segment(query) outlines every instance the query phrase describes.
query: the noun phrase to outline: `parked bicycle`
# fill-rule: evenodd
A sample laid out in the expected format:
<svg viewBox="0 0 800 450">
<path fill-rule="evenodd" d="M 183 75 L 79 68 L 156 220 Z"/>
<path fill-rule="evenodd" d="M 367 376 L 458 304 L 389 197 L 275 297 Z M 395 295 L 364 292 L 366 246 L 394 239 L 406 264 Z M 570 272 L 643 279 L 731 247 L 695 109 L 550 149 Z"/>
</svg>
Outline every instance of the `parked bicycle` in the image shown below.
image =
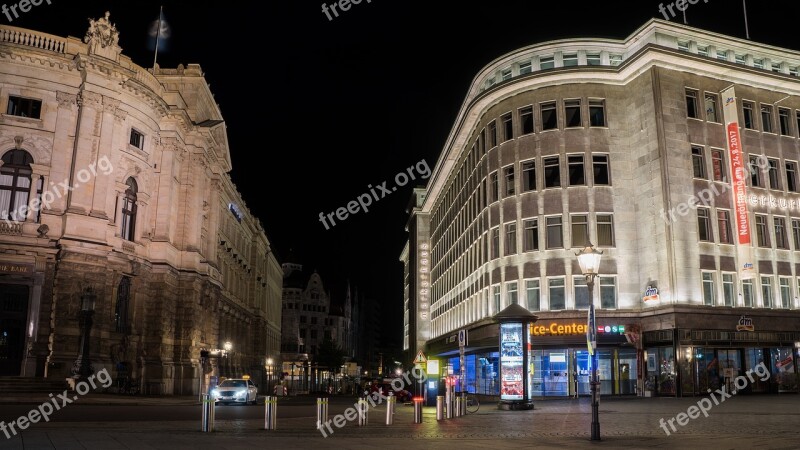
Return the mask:
<svg viewBox="0 0 800 450">
<path fill-rule="evenodd" d="M 138 395 L 140 392 L 139 386 L 137 382 L 128 377 L 123 378 L 118 378 L 115 386 L 110 389 L 111 393 L 133 395 Z"/>
<path fill-rule="evenodd" d="M 470 394 L 466 394 L 466 409 L 468 413 L 476 413 L 480 406 L 479 400 L 476 395 Z"/>
</svg>

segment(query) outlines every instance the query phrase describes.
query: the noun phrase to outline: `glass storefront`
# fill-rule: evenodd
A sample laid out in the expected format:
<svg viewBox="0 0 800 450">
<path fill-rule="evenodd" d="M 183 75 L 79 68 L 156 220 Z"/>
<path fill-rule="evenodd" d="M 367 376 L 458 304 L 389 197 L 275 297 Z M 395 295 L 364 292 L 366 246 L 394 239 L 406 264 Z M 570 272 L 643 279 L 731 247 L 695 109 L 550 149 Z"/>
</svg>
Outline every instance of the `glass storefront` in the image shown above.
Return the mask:
<svg viewBox="0 0 800 450">
<path fill-rule="evenodd" d="M 533 363 L 533 379 L 531 392 L 533 396 L 540 397 L 561 396 L 590 395 L 591 357 L 586 349 L 535 349 L 531 351 Z M 598 376 L 600 380 L 600 395 L 635 394 L 635 388 L 637 368 L 636 353 L 635 349 L 600 348 L 598 352 Z"/>
</svg>

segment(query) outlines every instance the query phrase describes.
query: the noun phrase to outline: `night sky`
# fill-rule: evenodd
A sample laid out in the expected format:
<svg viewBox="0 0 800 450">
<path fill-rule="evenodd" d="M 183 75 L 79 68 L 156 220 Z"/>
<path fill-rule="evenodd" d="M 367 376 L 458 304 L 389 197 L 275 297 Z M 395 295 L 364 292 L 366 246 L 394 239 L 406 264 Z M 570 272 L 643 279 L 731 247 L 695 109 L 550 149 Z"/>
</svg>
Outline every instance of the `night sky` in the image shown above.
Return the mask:
<svg viewBox="0 0 800 450">
<path fill-rule="evenodd" d="M 319 212 L 330 213 L 385 181 L 392 187 L 395 175 L 424 159 L 432 170 L 474 75 L 486 64 L 502 54 L 527 45 L 560 38 L 579 37 L 625 38 L 652 17 L 662 17 L 656 0 L 575 2 L 507 1 L 486 2 L 365 0 L 330 20 L 322 11 L 322 1 L 219 2 L 81 1 L 51 0 L 24 13 L 10 25 L 66 36 L 84 37 L 90 18 L 100 18 L 107 9 L 120 32 L 122 51 L 141 66 L 151 67 L 154 55 L 147 45 L 148 30 L 162 4 L 172 32 L 168 50 L 159 53 L 159 65 L 167 68 L 199 62 L 227 122 L 233 165 L 232 177 L 253 214 L 260 218 L 281 260 L 292 250 L 308 269 L 317 269 L 336 300 L 341 302 L 348 279 L 372 300 L 382 303 L 381 328 L 396 345 L 400 343 L 402 327 L 402 264 L 397 260 L 406 238 L 405 227 L 411 184 L 372 204 L 368 213 L 359 212 L 327 231 L 319 219 Z M 800 50 L 796 22 L 800 9 L 797 0 L 747 2 L 751 40 Z M 689 25 L 744 38 L 745 32 L 742 2 L 735 0 L 701 0 L 686 11 Z M 672 21 L 683 22 L 681 13 Z"/>
</svg>

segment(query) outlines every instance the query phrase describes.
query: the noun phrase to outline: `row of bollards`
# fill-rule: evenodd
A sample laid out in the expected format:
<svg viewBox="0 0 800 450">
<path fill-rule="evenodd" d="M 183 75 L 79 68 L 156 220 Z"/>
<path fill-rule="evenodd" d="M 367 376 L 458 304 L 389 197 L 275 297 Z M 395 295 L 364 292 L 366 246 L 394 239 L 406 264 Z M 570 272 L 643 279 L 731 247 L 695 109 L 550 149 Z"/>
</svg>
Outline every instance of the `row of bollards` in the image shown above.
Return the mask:
<svg viewBox="0 0 800 450">
<path fill-rule="evenodd" d="M 321 429 L 328 420 L 328 410 L 329 402 L 327 398 L 317 398 L 317 429 Z"/>
</svg>

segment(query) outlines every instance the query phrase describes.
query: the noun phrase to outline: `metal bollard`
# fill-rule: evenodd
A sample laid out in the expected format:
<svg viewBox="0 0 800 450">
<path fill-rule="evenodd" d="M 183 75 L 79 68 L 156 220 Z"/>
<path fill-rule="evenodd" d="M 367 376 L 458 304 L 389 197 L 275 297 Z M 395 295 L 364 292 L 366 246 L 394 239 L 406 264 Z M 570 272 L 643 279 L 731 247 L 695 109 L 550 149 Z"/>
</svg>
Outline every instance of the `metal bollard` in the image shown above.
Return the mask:
<svg viewBox="0 0 800 450">
<path fill-rule="evenodd" d="M 326 398 L 317 398 L 317 429 L 320 429 L 328 420 L 328 412 L 329 400 Z"/>
<path fill-rule="evenodd" d="M 413 399 L 414 407 L 414 423 L 418 424 L 422 423 L 422 409 L 423 399 L 420 397 L 416 397 Z"/>
<path fill-rule="evenodd" d="M 277 422 L 277 397 L 267 396 L 265 399 L 265 421 L 264 430 L 275 430 Z"/>
<path fill-rule="evenodd" d="M 437 421 L 440 421 L 445 419 L 445 415 L 444 408 L 445 410 L 444 401 L 445 397 L 443 396 L 437 396 L 436 401 L 436 413 Z"/>
<path fill-rule="evenodd" d="M 393 417 L 395 408 L 396 400 L 397 398 L 390 393 L 390 395 L 387 400 L 387 408 L 386 421 L 386 425 L 393 425 Z"/>
<path fill-rule="evenodd" d="M 462 403 L 463 399 L 459 396 L 456 396 L 455 401 L 454 416 L 457 417 L 461 417 L 462 413 Z"/>
<path fill-rule="evenodd" d="M 462 393 L 461 412 L 461 416 L 466 416 L 467 414 L 467 400 L 466 393 Z"/>
<path fill-rule="evenodd" d="M 358 414 L 358 426 L 366 426 L 368 422 L 368 402 L 364 399 L 359 399 L 358 404 L 357 410 Z"/>
<path fill-rule="evenodd" d="M 215 400 L 210 394 L 205 394 L 203 397 L 202 409 L 202 413 L 201 432 L 214 432 L 214 426 Z"/>
<path fill-rule="evenodd" d="M 446 391 L 445 400 L 445 405 L 446 419 L 450 419 L 454 417 L 453 408 L 453 400 L 450 388 L 448 387 Z"/>
</svg>

